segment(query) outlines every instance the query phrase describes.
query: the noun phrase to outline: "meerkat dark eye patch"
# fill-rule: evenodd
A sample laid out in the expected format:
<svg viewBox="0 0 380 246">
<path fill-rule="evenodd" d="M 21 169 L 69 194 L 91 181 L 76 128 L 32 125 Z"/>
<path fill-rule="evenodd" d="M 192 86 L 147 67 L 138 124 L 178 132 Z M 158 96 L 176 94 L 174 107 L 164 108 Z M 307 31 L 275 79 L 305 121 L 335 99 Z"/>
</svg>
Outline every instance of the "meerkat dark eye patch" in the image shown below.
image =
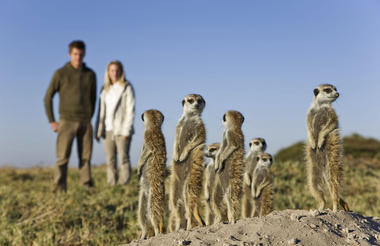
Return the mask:
<svg viewBox="0 0 380 246">
<path fill-rule="evenodd" d="M 328 94 L 332 92 L 331 88 L 324 88 L 326 89 L 322 90 Z"/>
<path fill-rule="evenodd" d="M 212 148 L 211 147 L 210 152 L 214 152 L 216 149 L 217 148 Z"/>
<path fill-rule="evenodd" d="M 141 116 L 143 123 L 144 121 L 144 112 Z"/>
<path fill-rule="evenodd" d="M 257 141 L 254 142 L 255 145 L 259 145 L 260 143 Z"/>
<path fill-rule="evenodd" d="M 266 162 L 267 160 L 267 158 L 263 158 L 263 161 Z"/>
<path fill-rule="evenodd" d="M 195 103 L 194 102 L 194 101 L 195 100 L 191 99 L 186 100 L 191 104 Z"/>
</svg>

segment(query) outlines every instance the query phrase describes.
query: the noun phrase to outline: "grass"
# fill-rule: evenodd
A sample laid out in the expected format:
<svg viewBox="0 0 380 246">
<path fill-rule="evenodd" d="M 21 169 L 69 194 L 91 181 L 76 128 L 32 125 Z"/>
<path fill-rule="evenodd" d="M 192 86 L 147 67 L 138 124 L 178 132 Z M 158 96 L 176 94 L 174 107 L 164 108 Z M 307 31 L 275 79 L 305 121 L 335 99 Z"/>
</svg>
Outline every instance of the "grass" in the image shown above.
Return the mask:
<svg viewBox="0 0 380 246">
<path fill-rule="evenodd" d="M 46 168 L 15 169 L 6 167 L 0 168 L 0 245 L 116 245 L 129 242 L 139 237 L 139 228 L 137 222 L 138 190 L 138 181 L 134 169 L 131 181 L 127 186 L 117 186 L 111 187 L 106 184 L 105 166 L 93 167 L 93 176 L 97 186 L 91 191 L 79 187 L 79 173 L 77 169 L 69 169 L 68 192 L 64 194 L 55 195 L 52 191 L 54 168 Z M 356 135 L 345 138 L 345 149 L 346 153 L 345 162 L 344 197 L 352 210 L 368 216 L 380 216 L 380 142 L 373 139 L 366 139 Z M 280 151 L 275 156 L 275 162 L 272 168 L 275 176 L 274 210 L 293 209 L 306 209 L 315 208 L 316 204 L 309 193 L 305 176 L 305 164 L 302 156 L 303 146 L 301 142 Z"/>
</svg>

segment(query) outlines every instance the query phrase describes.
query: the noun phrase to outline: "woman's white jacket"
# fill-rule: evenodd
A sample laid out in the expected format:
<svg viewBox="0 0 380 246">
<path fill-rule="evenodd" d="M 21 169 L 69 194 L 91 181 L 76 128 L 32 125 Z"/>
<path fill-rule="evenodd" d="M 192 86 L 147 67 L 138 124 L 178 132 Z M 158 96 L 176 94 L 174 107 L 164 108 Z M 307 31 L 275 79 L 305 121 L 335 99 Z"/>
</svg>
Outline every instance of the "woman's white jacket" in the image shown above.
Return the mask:
<svg viewBox="0 0 380 246">
<path fill-rule="evenodd" d="M 135 97 L 133 88 L 130 82 L 126 82 L 122 92 L 117 100 L 117 103 L 113 113 L 113 123 L 112 130 L 114 136 L 122 135 L 123 136 L 132 136 L 134 132 L 133 124 L 135 113 Z M 105 98 L 106 92 L 103 87 L 100 94 L 100 98 L 98 110 L 98 115 L 96 123 L 96 132 L 95 137 L 98 141 L 101 138 L 105 138 L 105 120 L 106 110 Z"/>
</svg>

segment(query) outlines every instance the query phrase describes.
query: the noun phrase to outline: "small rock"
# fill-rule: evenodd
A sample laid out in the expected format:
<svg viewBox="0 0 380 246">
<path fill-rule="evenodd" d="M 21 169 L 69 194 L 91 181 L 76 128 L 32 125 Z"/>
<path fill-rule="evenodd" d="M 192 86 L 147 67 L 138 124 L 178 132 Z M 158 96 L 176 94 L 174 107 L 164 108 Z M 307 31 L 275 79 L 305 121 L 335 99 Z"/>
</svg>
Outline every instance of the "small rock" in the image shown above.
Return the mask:
<svg viewBox="0 0 380 246">
<path fill-rule="evenodd" d="M 178 245 L 190 245 L 191 243 L 191 241 L 189 240 L 179 240 Z"/>
<path fill-rule="evenodd" d="M 319 210 L 310 210 L 310 215 L 314 217 L 315 217 L 321 214 Z"/>
<path fill-rule="evenodd" d="M 348 233 L 346 234 L 353 232 L 354 230 L 346 228 L 345 227 L 342 231 L 345 233 Z"/>
<path fill-rule="evenodd" d="M 295 221 L 299 221 L 300 217 L 300 216 L 295 214 L 291 214 L 290 219 L 291 217 L 291 220 Z"/>
<path fill-rule="evenodd" d="M 336 224 L 333 226 L 337 229 L 338 229 L 342 226 L 340 224 Z"/>
<path fill-rule="evenodd" d="M 232 235 L 230 236 L 230 240 L 237 241 L 241 241 Z"/>
<path fill-rule="evenodd" d="M 295 245 L 299 243 L 301 241 L 297 238 L 292 238 L 294 239 L 290 239 L 288 242 L 289 245 Z"/>
<path fill-rule="evenodd" d="M 310 226 L 312 229 L 316 229 L 318 226 L 314 224 L 310 224 Z"/>
</svg>

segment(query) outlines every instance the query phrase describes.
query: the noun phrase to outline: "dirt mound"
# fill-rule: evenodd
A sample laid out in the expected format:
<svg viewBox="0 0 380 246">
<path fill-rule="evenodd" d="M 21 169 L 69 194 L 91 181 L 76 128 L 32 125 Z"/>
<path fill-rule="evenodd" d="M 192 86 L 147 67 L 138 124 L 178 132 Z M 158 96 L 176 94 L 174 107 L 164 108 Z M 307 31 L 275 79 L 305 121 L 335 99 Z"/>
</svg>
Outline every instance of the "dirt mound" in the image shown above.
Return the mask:
<svg viewBox="0 0 380 246">
<path fill-rule="evenodd" d="M 285 210 L 283 211 L 275 211 L 267 216 L 240 220 L 235 224 L 231 225 L 221 223 L 205 227 L 197 227 L 190 231 L 181 230 L 176 232 L 161 235 L 144 240 L 134 241 L 128 245 L 162 245 L 166 246 L 175 245 L 265 245 L 313 245 L 317 246 L 326 245 L 380 245 L 380 218 L 365 217 L 359 214 L 344 211 L 334 212 L 330 210 L 325 210 L 321 211 L 315 210 Z"/>
</svg>

